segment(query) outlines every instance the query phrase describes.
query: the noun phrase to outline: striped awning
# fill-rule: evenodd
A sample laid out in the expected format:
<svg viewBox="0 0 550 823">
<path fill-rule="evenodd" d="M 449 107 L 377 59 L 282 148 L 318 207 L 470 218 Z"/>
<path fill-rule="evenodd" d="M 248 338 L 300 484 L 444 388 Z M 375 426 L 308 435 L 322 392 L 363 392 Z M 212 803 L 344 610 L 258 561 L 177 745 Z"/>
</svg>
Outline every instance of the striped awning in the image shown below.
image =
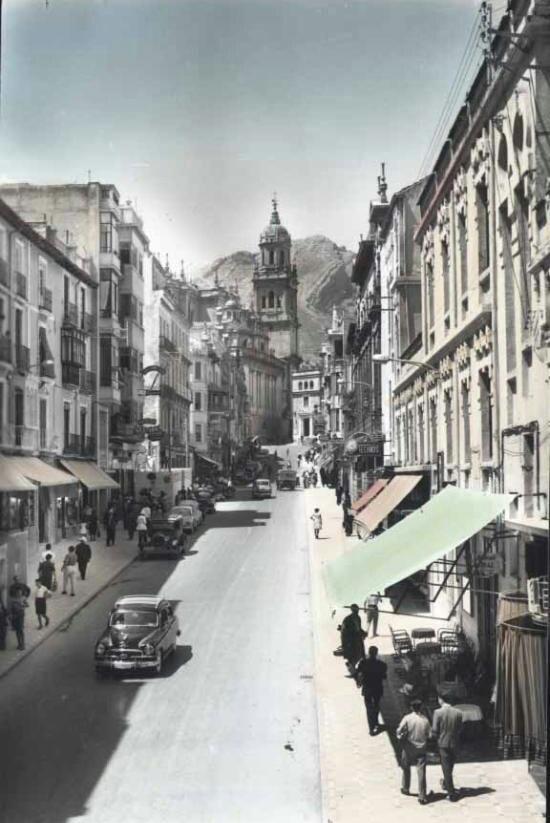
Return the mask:
<svg viewBox="0 0 550 823">
<path fill-rule="evenodd" d="M 22 475 L 28 479 L 33 481 L 41 486 L 48 487 L 58 486 L 78 483 L 77 478 L 70 474 L 55 467 L 36 457 L 25 456 L 27 457 L 10 457 L 6 458 L 11 462 Z"/>
<path fill-rule="evenodd" d="M 386 487 L 389 482 L 389 479 L 381 478 L 375 481 L 352 505 L 352 510 L 356 513 L 360 512 L 363 509 Z"/>
<path fill-rule="evenodd" d="M 401 502 L 416 486 L 422 479 L 422 475 L 395 475 L 387 485 L 355 518 L 357 522 L 367 529 L 369 533 L 375 530 L 380 524 Z"/>
<path fill-rule="evenodd" d="M 14 463 L 10 461 L 7 457 L 0 455 L 0 492 L 17 492 L 34 491 L 36 487 L 20 472 Z"/>
</svg>

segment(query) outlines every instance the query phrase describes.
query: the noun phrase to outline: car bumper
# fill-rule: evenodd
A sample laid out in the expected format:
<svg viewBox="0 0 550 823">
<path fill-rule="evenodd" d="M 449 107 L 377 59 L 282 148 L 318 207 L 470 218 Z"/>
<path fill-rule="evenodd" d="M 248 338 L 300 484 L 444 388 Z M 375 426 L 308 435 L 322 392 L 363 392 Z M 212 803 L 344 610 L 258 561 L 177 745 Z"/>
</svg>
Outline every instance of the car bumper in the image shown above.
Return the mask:
<svg viewBox="0 0 550 823">
<path fill-rule="evenodd" d="M 121 660 L 105 659 L 95 658 L 95 666 L 97 670 L 128 671 L 133 670 L 154 668 L 158 662 L 154 659 L 150 658 L 143 659 Z"/>
</svg>

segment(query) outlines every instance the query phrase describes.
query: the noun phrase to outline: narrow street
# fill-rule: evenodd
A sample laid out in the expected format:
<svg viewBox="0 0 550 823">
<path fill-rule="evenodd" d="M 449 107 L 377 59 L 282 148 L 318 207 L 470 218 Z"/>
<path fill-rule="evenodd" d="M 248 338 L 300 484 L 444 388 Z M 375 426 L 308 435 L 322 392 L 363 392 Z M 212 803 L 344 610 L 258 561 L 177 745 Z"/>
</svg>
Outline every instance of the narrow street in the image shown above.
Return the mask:
<svg viewBox="0 0 550 823">
<path fill-rule="evenodd" d="M 307 539 L 304 523 L 304 494 L 283 492 L 272 500 L 223 503 L 194 542 L 190 555 L 178 565 L 162 560 L 135 562 L 65 627 L 57 632 L 0 682 L 0 725 L 3 742 L 0 769 L 0 822 L 5 823 L 61 823 L 82 820 L 98 823 L 202 821 L 317 821 L 321 819 L 317 722 L 313 676 L 313 655 Z M 97 680 L 92 667 L 93 647 L 115 599 L 122 594 L 160 592 L 176 603 L 181 628 L 180 647 L 160 678 L 136 676 Z"/>
</svg>

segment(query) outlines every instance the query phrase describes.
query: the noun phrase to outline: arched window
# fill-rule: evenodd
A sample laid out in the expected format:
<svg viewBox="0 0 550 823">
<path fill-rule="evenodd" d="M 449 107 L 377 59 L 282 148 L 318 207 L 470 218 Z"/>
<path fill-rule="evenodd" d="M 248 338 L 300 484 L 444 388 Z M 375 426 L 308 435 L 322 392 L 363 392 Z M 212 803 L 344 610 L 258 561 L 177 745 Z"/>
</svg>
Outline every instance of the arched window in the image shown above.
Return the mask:
<svg viewBox="0 0 550 823">
<path fill-rule="evenodd" d="M 268 307 L 272 309 L 275 305 L 275 296 L 273 291 L 270 291 L 268 297 Z"/>
<path fill-rule="evenodd" d="M 498 151 L 498 164 L 501 169 L 506 172 L 508 171 L 508 150 L 506 137 L 503 133 L 500 139 Z"/>
<path fill-rule="evenodd" d="M 280 308 L 282 307 L 282 299 L 280 295 L 278 295 L 277 298 L 277 307 Z"/>
<path fill-rule="evenodd" d="M 518 112 L 515 117 L 513 129 L 513 143 L 515 148 L 519 151 L 523 150 L 524 134 L 524 124 L 522 115 Z"/>
<path fill-rule="evenodd" d="M 262 295 L 261 300 L 261 306 L 262 308 L 266 308 L 266 306 L 267 300 L 265 295 Z"/>
<path fill-rule="evenodd" d="M 303 387 L 303 382 L 301 381 L 299 381 L 298 386 L 298 390 L 301 391 L 302 391 Z"/>
<path fill-rule="evenodd" d="M 313 389 L 314 388 L 314 384 L 313 381 L 310 381 L 309 385 L 310 389 Z"/>
<path fill-rule="evenodd" d="M 285 254 L 284 250 L 281 250 L 279 253 L 279 259 L 280 265 L 281 267 L 285 265 Z"/>
<path fill-rule="evenodd" d="M 269 264 L 272 265 L 274 264 L 274 252 L 275 251 L 271 250 L 269 252 Z"/>
</svg>

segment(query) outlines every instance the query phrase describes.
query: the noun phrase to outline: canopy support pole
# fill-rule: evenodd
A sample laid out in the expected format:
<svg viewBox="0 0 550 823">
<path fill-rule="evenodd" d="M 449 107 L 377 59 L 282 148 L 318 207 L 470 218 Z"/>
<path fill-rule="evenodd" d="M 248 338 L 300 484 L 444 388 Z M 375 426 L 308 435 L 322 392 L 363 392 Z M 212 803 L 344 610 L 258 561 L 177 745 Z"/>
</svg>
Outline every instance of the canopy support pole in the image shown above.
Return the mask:
<svg viewBox="0 0 550 823">
<path fill-rule="evenodd" d="M 458 607 L 462 601 L 465 595 L 467 590 L 471 588 L 472 571 L 471 566 L 471 555 L 468 542 L 468 547 L 466 551 L 466 557 L 467 575 L 465 584 L 464 584 L 457 600 L 456 601 L 449 614 L 448 619 L 449 621 L 453 617 Z"/>
<path fill-rule="evenodd" d="M 451 575 L 455 569 L 464 552 L 465 548 L 469 541 L 465 541 L 461 546 L 455 558 L 439 586 L 438 589 L 433 598 L 430 598 L 430 602 L 434 603 L 437 599 L 442 590 L 445 586 Z"/>
</svg>

